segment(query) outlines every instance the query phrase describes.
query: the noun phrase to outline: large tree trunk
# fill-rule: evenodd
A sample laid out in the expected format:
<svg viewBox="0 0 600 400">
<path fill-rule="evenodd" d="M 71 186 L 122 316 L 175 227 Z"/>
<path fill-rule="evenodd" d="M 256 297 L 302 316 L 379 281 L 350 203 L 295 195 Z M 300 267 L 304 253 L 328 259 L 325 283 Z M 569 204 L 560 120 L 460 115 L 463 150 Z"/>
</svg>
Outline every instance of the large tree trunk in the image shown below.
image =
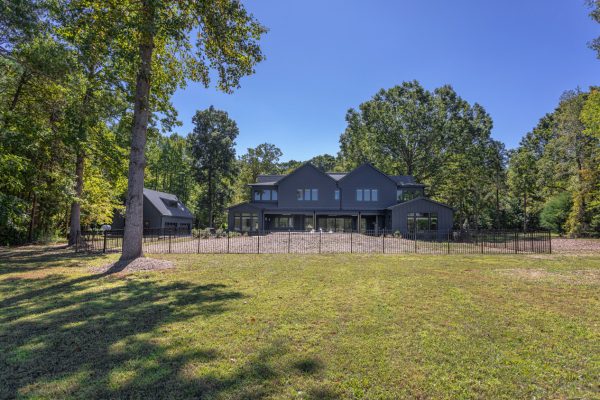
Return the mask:
<svg viewBox="0 0 600 400">
<path fill-rule="evenodd" d="M 153 23 L 153 17 L 151 7 L 147 1 L 142 2 L 148 24 L 143 31 L 140 44 L 140 51 L 141 63 L 137 78 L 132 132 L 128 178 L 128 191 L 126 204 L 125 223 L 121 260 L 130 260 L 142 256 L 143 222 L 143 197 L 146 135 L 149 116 L 149 103 L 151 68 L 151 63 L 154 45 L 154 33 L 150 27 Z"/>
<path fill-rule="evenodd" d="M 76 175 L 75 198 L 71 204 L 69 245 L 73 245 L 76 243 L 76 239 L 81 229 L 80 220 L 80 201 L 83 191 L 83 177 L 85 156 L 82 149 L 77 153 L 76 164 Z"/>
</svg>

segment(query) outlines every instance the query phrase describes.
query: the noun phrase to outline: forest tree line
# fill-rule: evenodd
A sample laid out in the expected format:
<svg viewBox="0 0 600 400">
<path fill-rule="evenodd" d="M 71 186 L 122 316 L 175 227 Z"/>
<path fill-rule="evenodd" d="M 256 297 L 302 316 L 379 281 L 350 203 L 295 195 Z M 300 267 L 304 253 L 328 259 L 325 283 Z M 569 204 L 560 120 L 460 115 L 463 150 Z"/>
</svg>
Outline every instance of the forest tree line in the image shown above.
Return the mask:
<svg viewBox="0 0 600 400">
<path fill-rule="evenodd" d="M 208 68 L 189 58 L 177 58 L 173 48 L 186 52 L 186 43 L 177 30 L 183 22 L 167 20 L 163 35 L 173 33 L 175 42 L 159 36 L 153 51 L 160 55 L 153 63 L 153 89 L 148 99 L 150 113 L 145 146 L 145 187 L 176 194 L 194 212 L 198 226 L 224 227 L 226 207 L 250 199 L 249 185 L 260 174 L 284 174 L 309 161 L 324 171 L 347 171 L 367 161 L 387 173 L 412 175 L 427 186 L 427 195 L 454 207 L 457 228 L 551 229 L 558 233 L 576 236 L 600 235 L 600 90 L 595 87 L 566 91 L 556 104 L 522 140 L 516 149 L 507 150 L 503 143 L 491 138 L 493 119 L 480 104 L 469 104 L 449 86 L 428 90 L 415 80 L 382 90 L 346 114 L 346 129 L 341 134 L 338 154 L 321 154 L 307 160 L 287 160 L 275 143 L 263 143 L 236 155 L 235 142 L 240 130 L 226 111 L 213 108 L 198 111 L 193 119 L 194 129 L 186 137 L 171 133 L 180 123 L 169 100 L 174 90 L 190 78 L 208 85 Z M 74 227 L 92 228 L 110 222 L 116 209 L 123 211 L 127 192 L 128 157 L 135 114 L 132 106 L 138 79 L 139 54 L 129 44 L 136 21 L 125 20 L 122 5 L 104 9 L 101 1 L 51 1 L 42 7 L 36 1 L 15 1 L 0 10 L 0 245 L 63 237 Z M 241 63 L 220 71 L 219 89 L 229 93 L 262 57 L 254 42 L 265 30 L 239 8 L 231 7 L 221 23 L 239 30 L 236 40 L 243 41 Z M 208 37 L 213 55 L 219 59 L 221 41 Z M 594 7 L 591 17 L 600 20 L 597 3 L 590 3 Z M 193 74 L 183 60 L 198 68 Z M 597 40 L 589 45 L 600 53 Z"/>
</svg>

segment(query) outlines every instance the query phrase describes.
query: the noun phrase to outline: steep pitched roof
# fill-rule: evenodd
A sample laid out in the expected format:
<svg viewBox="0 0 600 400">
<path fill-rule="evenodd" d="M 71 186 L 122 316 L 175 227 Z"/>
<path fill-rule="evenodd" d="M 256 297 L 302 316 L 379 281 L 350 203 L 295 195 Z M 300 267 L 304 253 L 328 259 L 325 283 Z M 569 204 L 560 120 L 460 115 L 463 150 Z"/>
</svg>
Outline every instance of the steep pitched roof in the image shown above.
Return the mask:
<svg viewBox="0 0 600 400">
<path fill-rule="evenodd" d="M 362 164 L 343 176 L 343 177 L 339 179 L 340 183 L 342 181 L 353 174 L 360 169 L 364 167 L 366 167 L 370 168 L 390 180 L 395 184 L 397 184 L 395 180 L 391 177 L 380 170 L 374 166 L 370 163 L 367 162 Z"/>
<path fill-rule="evenodd" d="M 150 202 L 157 210 L 161 214 L 164 216 L 168 216 L 184 218 L 193 218 L 193 215 L 177 197 L 176 195 L 157 191 L 145 188 L 143 190 L 144 198 Z M 170 205 L 171 202 L 173 206 Z"/>
<path fill-rule="evenodd" d="M 311 168 L 318 172 L 319 173 L 335 181 L 335 179 L 327 173 L 326 173 L 319 169 L 311 163 L 310 162 L 306 162 L 300 166 L 290 173 L 291 174 L 284 175 L 275 183 L 280 183 L 284 180 L 291 176 L 292 176 L 302 169 L 307 168 Z"/>
</svg>

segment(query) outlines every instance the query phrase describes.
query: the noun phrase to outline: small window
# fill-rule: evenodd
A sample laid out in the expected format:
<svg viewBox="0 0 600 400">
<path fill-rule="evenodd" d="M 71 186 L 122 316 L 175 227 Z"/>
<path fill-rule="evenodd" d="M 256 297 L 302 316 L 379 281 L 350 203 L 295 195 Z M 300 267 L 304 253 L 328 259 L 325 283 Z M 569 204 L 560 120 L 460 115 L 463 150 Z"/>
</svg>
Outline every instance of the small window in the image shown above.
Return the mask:
<svg viewBox="0 0 600 400">
<path fill-rule="evenodd" d="M 334 192 L 334 198 L 335 200 L 339 200 L 340 198 L 340 193 L 339 189 L 336 189 Z"/>
<path fill-rule="evenodd" d="M 371 192 L 371 200 L 374 201 L 378 201 L 378 190 L 376 189 L 372 189 Z"/>
<path fill-rule="evenodd" d="M 275 201 L 278 200 L 278 194 L 277 190 L 272 190 L 271 193 L 271 200 Z"/>
<path fill-rule="evenodd" d="M 312 189 L 312 201 L 318 201 L 318 189 Z"/>
<path fill-rule="evenodd" d="M 363 200 L 366 201 L 371 201 L 371 191 L 368 189 L 364 189 Z"/>
<path fill-rule="evenodd" d="M 359 201 L 363 201 L 363 190 L 361 189 L 357 189 L 356 192 L 356 200 Z"/>
<path fill-rule="evenodd" d="M 262 192 L 261 190 L 257 190 L 255 191 L 254 200 L 256 201 L 260 201 L 261 197 L 261 192 Z"/>
<path fill-rule="evenodd" d="M 271 192 L 270 190 L 264 190 L 262 191 L 261 200 L 264 201 L 268 201 L 270 200 L 270 196 Z"/>
<path fill-rule="evenodd" d="M 438 220 L 437 213 L 431 213 L 430 216 L 430 230 L 435 231 L 439 230 L 438 229 Z"/>
<path fill-rule="evenodd" d="M 297 200 L 299 201 L 303 200 L 303 189 L 297 189 Z"/>
<path fill-rule="evenodd" d="M 311 199 L 311 190 L 309 189 L 304 189 L 304 200 L 306 201 L 310 201 Z"/>
</svg>

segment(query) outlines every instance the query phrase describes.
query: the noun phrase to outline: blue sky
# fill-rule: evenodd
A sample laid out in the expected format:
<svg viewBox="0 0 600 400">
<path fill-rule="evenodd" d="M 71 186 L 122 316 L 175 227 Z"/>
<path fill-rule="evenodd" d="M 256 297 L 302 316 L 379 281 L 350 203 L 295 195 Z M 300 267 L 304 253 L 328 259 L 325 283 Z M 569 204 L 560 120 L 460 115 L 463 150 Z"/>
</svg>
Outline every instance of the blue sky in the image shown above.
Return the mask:
<svg viewBox="0 0 600 400">
<path fill-rule="evenodd" d="M 586 89 L 591 85 L 600 85 L 600 62 L 586 43 L 600 35 L 600 26 L 591 20 L 583 0 L 523 0 L 519 1 L 413 0 L 320 0 L 256 0 L 245 1 L 246 7 L 270 30 L 261 43 L 267 60 L 257 66 L 255 74 L 242 80 L 240 89 L 230 95 L 193 83 L 177 92 L 173 101 L 183 125 L 175 130 L 184 136 L 192 130 L 191 119 L 196 110 L 212 105 L 227 112 L 238 124 L 240 132 L 237 142 L 238 155 L 262 142 L 274 143 L 284 151 L 283 159 L 305 160 L 322 153 L 337 154 L 339 136 L 345 128 L 345 112 L 369 99 L 381 88 L 388 88 L 407 80 L 417 79 L 430 91 L 444 84 L 451 84 L 459 95 L 471 103 L 478 102 L 490 113 L 494 121 L 493 137 L 502 141 L 510 148 L 515 147 L 523 135 L 533 127 L 544 114 L 553 110 L 562 91 L 579 87 Z"/>
</svg>

